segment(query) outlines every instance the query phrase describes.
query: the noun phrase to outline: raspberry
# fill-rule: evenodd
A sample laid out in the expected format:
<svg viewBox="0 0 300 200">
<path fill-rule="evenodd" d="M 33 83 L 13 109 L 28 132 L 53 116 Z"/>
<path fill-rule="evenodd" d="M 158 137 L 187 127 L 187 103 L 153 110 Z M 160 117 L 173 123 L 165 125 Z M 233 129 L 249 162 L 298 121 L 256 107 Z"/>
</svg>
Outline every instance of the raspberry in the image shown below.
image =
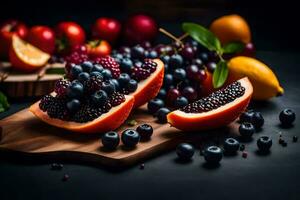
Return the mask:
<svg viewBox="0 0 300 200">
<path fill-rule="evenodd" d="M 125 97 L 124 94 L 118 93 L 120 92 L 116 92 L 111 95 L 109 100 L 111 105 L 113 106 L 117 106 L 124 102 L 125 101 Z"/>
<path fill-rule="evenodd" d="M 152 74 L 156 69 L 157 67 L 157 63 L 155 62 L 151 59 L 145 59 L 143 65 L 142 63 L 142 68 L 147 69 L 149 69 Z"/>
<path fill-rule="evenodd" d="M 55 84 L 55 86 L 54 90 L 57 94 L 59 96 L 65 96 L 67 92 L 67 88 L 69 87 L 70 83 L 70 81 L 62 79 L 58 80 Z"/>
<path fill-rule="evenodd" d="M 95 63 L 100 64 L 105 68 L 108 69 L 112 72 L 113 78 L 118 78 L 121 72 L 120 73 L 120 68 L 118 63 L 111 57 L 110 56 L 106 56 L 106 57 L 97 58 L 95 61 Z"/>
<path fill-rule="evenodd" d="M 103 79 L 104 78 L 100 75 L 95 75 L 97 76 L 92 76 L 91 78 L 84 82 L 84 86 L 85 90 L 88 94 L 91 94 L 96 91 L 100 89 L 102 85 Z"/>
<path fill-rule="evenodd" d="M 39 104 L 40 109 L 44 111 L 44 112 L 47 111 L 47 110 L 51 105 L 54 99 L 54 97 L 50 95 L 47 95 L 43 96 Z"/>
<path fill-rule="evenodd" d="M 144 80 L 148 77 L 149 77 L 151 73 L 149 69 L 147 69 L 140 67 L 134 67 L 132 72 L 132 76 L 135 80 L 139 81 Z"/>
<path fill-rule="evenodd" d="M 81 63 L 88 60 L 88 55 L 86 54 L 81 53 L 77 52 L 72 52 L 71 54 L 65 57 L 65 61 L 68 63 L 80 64 Z"/>
</svg>

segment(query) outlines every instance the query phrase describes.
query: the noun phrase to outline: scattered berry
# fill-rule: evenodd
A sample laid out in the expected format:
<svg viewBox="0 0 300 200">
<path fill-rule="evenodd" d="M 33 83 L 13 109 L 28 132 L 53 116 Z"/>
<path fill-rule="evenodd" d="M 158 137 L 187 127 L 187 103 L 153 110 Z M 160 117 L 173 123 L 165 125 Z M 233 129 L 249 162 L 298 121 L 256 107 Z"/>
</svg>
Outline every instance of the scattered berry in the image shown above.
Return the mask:
<svg viewBox="0 0 300 200">
<path fill-rule="evenodd" d="M 150 100 L 147 105 L 148 109 L 148 111 L 152 114 L 156 113 L 160 108 L 164 107 L 165 104 L 164 103 L 161 99 L 156 98 L 151 100 Z"/>
<path fill-rule="evenodd" d="M 245 158 L 247 158 L 248 157 L 248 153 L 245 151 L 242 152 L 242 157 Z"/>
<path fill-rule="evenodd" d="M 65 174 L 62 179 L 62 181 L 68 181 L 69 179 L 70 178 L 68 174 Z"/>
<path fill-rule="evenodd" d="M 295 113 L 290 109 L 285 109 L 281 111 L 279 117 L 279 119 L 282 125 L 285 126 L 291 126 L 294 121 L 295 121 L 296 117 Z"/>
<path fill-rule="evenodd" d="M 241 123 L 246 122 L 251 123 L 253 118 L 254 112 L 252 111 L 246 111 L 248 112 L 244 112 L 240 115 L 239 120 Z"/>
<path fill-rule="evenodd" d="M 239 150 L 240 146 L 240 144 L 236 139 L 232 138 L 227 138 L 224 143 L 224 149 L 227 154 L 234 154 Z"/>
<path fill-rule="evenodd" d="M 270 147 L 271 149 L 272 143 L 272 139 L 270 137 L 266 136 L 264 136 L 260 137 L 257 141 L 257 144 L 258 148 L 261 152 L 265 152 L 269 151 Z"/>
<path fill-rule="evenodd" d="M 126 147 L 132 147 L 136 146 L 140 139 L 140 136 L 138 132 L 132 129 L 128 129 L 124 131 L 123 132 L 121 138 L 121 139 L 123 143 Z"/>
<path fill-rule="evenodd" d="M 136 130 L 136 131 L 140 134 L 141 138 L 146 139 L 152 138 L 151 137 L 153 133 L 153 129 L 151 125 L 147 124 L 143 124 L 139 126 L 138 126 Z"/>
<path fill-rule="evenodd" d="M 252 120 L 252 124 L 254 125 L 255 129 L 259 129 L 263 126 L 264 122 L 264 119 L 261 113 L 259 112 L 254 112 Z"/>
<path fill-rule="evenodd" d="M 117 132 L 111 131 L 106 133 L 102 136 L 101 140 L 104 147 L 111 150 L 114 149 L 116 149 L 119 144 L 120 140 L 120 138 Z"/>
<path fill-rule="evenodd" d="M 56 163 L 52 163 L 51 166 L 51 170 L 59 170 L 63 169 L 63 164 Z"/>
<path fill-rule="evenodd" d="M 160 108 L 156 113 L 156 117 L 157 117 L 159 122 L 162 123 L 166 123 L 167 121 L 167 113 L 168 115 L 171 111 L 167 108 L 163 107 L 164 108 Z"/>
<path fill-rule="evenodd" d="M 293 142 L 297 143 L 296 142 L 298 141 L 298 137 L 297 136 L 293 136 Z"/>
<path fill-rule="evenodd" d="M 245 149 L 245 145 L 243 144 L 241 144 L 239 148 L 240 151 L 244 151 Z"/>
<path fill-rule="evenodd" d="M 140 168 L 142 171 L 145 167 L 145 164 L 143 162 L 140 166 Z"/>
<path fill-rule="evenodd" d="M 186 143 L 182 143 L 177 146 L 176 151 L 178 158 L 182 160 L 189 160 L 193 157 L 195 150 L 193 146 L 193 145 Z"/>
<path fill-rule="evenodd" d="M 204 157 L 207 163 L 213 164 L 217 164 L 218 163 L 222 160 L 223 154 L 222 150 L 220 150 L 222 149 L 216 146 L 209 146 L 209 147 L 205 149 L 204 153 Z"/>
<path fill-rule="evenodd" d="M 255 132 L 255 128 L 254 127 L 251 123 L 245 122 L 246 123 L 242 123 L 239 127 L 239 132 L 242 137 L 242 138 L 246 139 L 250 139 L 254 133 Z"/>
</svg>

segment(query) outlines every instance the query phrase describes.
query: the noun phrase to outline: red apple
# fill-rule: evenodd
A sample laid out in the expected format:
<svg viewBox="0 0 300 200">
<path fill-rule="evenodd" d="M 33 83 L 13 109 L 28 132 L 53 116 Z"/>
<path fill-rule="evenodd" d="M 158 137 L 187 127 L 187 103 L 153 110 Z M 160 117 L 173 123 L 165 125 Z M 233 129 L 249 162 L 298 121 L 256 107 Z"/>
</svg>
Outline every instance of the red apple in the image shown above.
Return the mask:
<svg viewBox="0 0 300 200">
<path fill-rule="evenodd" d="M 85 43 L 85 38 L 86 38 L 84 29 L 78 24 L 74 22 L 61 22 L 56 26 L 55 31 L 56 37 L 58 42 L 57 43 L 57 49 L 58 53 L 68 53 L 73 50 L 76 46 L 81 45 Z"/>
<path fill-rule="evenodd" d="M 145 15 L 137 15 L 130 17 L 126 23 L 125 30 L 125 38 L 127 42 L 131 44 L 135 44 L 140 43 L 144 41 L 152 41 L 156 36 L 158 32 L 158 28 L 157 24 L 154 19 L 149 16 Z"/>
<path fill-rule="evenodd" d="M 32 26 L 34 27 L 30 28 L 27 38 L 27 41 L 31 44 L 37 47 L 43 51 L 50 54 L 53 54 L 55 49 L 55 35 L 54 31 L 50 28 L 46 26 Z"/>
<path fill-rule="evenodd" d="M 88 56 L 93 59 L 100 57 L 104 57 L 105 56 L 110 55 L 111 51 L 111 47 L 109 43 L 107 41 L 103 40 L 94 40 L 96 41 L 92 41 L 87 44 L 87 48 Z"/>
<path fill-rule="evenodd" d="M 121 28 L 121 23 L 115 19 L 111 18 L 106 18 L 102 17 L 104 18 L 98 18 L 92 27 L 92 37 L 95 39 L 102 39 L 107 41 L 113 43 L 117 40 L 120 34 Z"/>
<path fill-rule="evenodd" d="M 19 21 L 12 19 L 10 19 L 1 24 L 0 29 L 0 57 L 2 57 L 7 58 L 8 56 L 9 49 L 11 45 L 12 40 L 12 36 L 15 34 L 21 38 L 23 39 L 27 36 L 28 30 L 27 26 L 23 23 Z"/>
</svg>

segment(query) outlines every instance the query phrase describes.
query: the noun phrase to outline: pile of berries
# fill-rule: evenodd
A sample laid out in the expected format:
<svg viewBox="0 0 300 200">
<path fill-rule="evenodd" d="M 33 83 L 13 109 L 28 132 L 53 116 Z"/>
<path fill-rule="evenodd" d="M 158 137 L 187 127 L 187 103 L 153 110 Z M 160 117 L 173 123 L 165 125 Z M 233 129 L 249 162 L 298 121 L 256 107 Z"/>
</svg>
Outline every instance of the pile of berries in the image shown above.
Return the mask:
<svg viewBox="0 0 300 200">
<path fill-rule="evenodd" d="M 151 43 L 147 42 L 131 47 L 124 46 L 113 52 L 112 55 L 119 64 L 122 72 L 134 72 L 133 78 L 138 74 L 142 79 L 150 73 L 155 67 L 149 63 L 147 66 L 148 71 L 142 70 L 143 66 L 142 61 L 146 59 L 160 58 L 164 62 L 165 68 L 165 73 L 163 86 L 156 98 L 150 101 L 148 105 L 149 112 L 156 115 L 160 123 L 166 123 L 166 115 L 173 109 L 181 108 L 189 103 L 193 102 L 201 97 L 201 85 L 207 76 L 207 70 L 213 72 L 216 67 L 217 57 L 215 54 L 205 51 L 203 47 L 194 40 L 190 40 L 182 45 L 177 43 L 166 45 L 159 44 L 153 47 Z"/>
</svg>

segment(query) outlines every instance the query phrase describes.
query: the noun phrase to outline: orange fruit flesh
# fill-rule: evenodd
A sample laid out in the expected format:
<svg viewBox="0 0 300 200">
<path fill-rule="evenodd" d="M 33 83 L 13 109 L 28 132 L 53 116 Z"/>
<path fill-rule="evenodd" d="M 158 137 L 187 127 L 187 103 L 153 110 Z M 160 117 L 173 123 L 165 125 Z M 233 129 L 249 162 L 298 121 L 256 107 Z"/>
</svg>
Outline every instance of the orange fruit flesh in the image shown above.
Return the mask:
<svg viewBox="0 0 300 200">
<path fill-rule="evenodd" d="M 12 45 L 9 52 L 10 61 L 13 67 L 19 70 L 26 71 L 28 72 L 33 71 L 47 64 L 47 62 L 50 57 L 50 55 L 42 51 L 36 47 L 28 43 L 27 43 L 18 37 L 14 35 L 12 39 Z"/>
<path fill-rule="evenodd" d="M 71 122 L 53 118 L 49 117 L 47 113 L 42 111 L 39 107 L 40 100 L 34 104 L 30 106 L 29 110 L 37 117 L 48 124 L 61 128 L 66 129 L 72 131 L 83 133 L 102 133 L 113 130 L 117 128 L 126 120 L 129 115 L 134 104 L 134 96 L 125 96 L 126 98 L 125 102 L 117 106 L 112 108 L 109 112 L 102 115 L 96 119 L 90 122 L 84 123 Z"/>
<path fill-rule="evenodd" d="M 242 86 L 245 87 L 245 94 L 241 97 L 240 97 L 229 103 L 216 109 L 207 112 L 199 113 L 186 113 L 182 111 L 178 110 L 171 112 L 167 116 L 168 123 L 172 126 L 181 130 L 187 131 L 191 131 L 211 129 L 221 127 L 226 125 L 234 121 L 247 107 L 250 101 L 253 92 L 253 88 L 248 78 L 247 77 L 239 80 Z"/>
<path fill-rule="evenodd" d="M 134 93 L 131 94 L 129 94 L 134 96 L 135 100 L 134 108 L 136 108 L 146 103 L 150 100 L 154 98 L 158 93 L 163 83 L 164 73 L 164 65 L 162 61 L 158 59 L 154 59 L 153 61 L 157 63 L 157 67 L 156 71 L 151 74 L 148 78 L 140 82 L 137 89 Z"/>
</svg>

